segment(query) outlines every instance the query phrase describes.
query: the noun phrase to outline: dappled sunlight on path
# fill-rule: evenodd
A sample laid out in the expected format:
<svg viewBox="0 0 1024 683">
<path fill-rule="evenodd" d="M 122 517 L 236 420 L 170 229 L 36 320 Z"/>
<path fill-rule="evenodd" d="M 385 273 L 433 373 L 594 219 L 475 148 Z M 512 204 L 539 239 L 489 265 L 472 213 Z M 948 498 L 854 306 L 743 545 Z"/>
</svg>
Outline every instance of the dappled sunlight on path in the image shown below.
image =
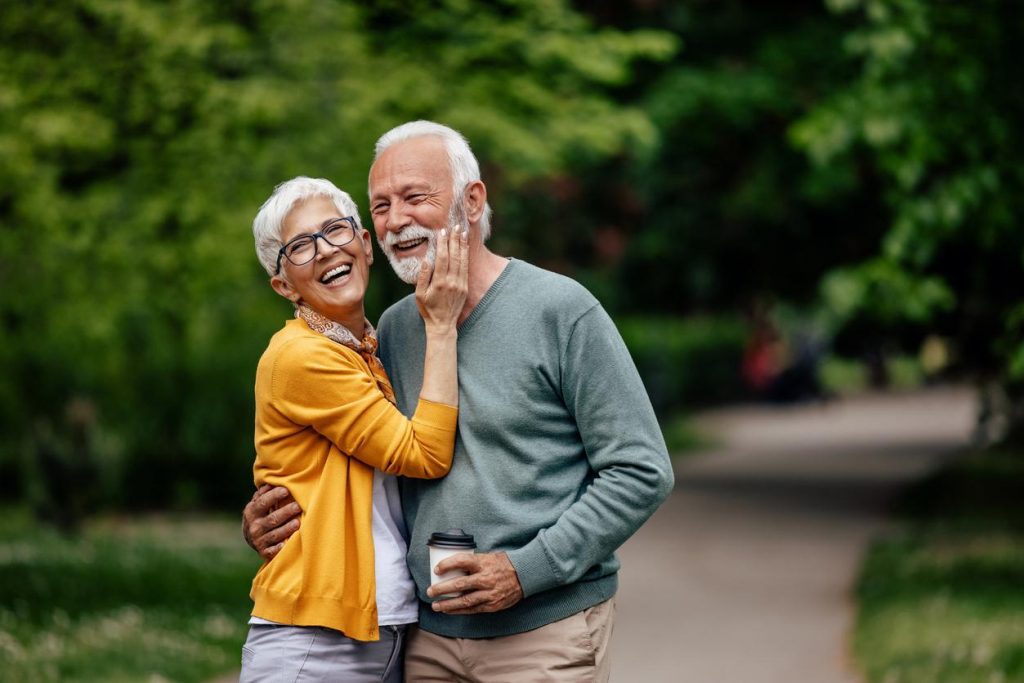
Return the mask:
<svg viewBox="0 0 1024 683">
<path fill-rule="evenodd" d="M 853 623 L 852 588 L 870 537 L 884 529 L 886 503 L 901 486 L 922 476 L 968 442 L 974 418 L 974 393 L 962 388 L 942 388 L 907 394 L 869 395 L 825 404 L 783 408 L 754 406 L 718 410 L 699 416 L 697 425 L 713 434 L 720 446 L 677 463 L 677 486 L 669 501 L 619 553 L 623 563 L 613 650 L 613 682 L 640 681 L 690 683 L 854 683 L 859 680 L 849 660 L 846 641 Z"/>
</svg>

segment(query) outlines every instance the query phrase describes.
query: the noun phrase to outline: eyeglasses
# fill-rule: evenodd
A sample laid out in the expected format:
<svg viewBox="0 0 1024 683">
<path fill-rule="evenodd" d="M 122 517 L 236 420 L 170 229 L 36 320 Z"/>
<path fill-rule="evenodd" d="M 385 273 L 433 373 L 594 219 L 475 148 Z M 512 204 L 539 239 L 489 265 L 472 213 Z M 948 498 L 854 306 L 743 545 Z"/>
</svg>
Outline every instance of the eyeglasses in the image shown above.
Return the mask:
<svg viewBox="0 0 1024 683">
<path fill-rule="evenodd" d="M 355 238 L 357 229 L 356 219 L 352 216 L 337 218 L 320 231 L 312 234 L 304 234 L 294 238 L 282 246 L 277 257 L 275 275 L 280 273 L 282 255 L 294 265 L 301 266 L 313 260 L 318 252 L 317 238 L 323 239 L 327 244 L 337 247 L 345 246 Z"/>
</svg>

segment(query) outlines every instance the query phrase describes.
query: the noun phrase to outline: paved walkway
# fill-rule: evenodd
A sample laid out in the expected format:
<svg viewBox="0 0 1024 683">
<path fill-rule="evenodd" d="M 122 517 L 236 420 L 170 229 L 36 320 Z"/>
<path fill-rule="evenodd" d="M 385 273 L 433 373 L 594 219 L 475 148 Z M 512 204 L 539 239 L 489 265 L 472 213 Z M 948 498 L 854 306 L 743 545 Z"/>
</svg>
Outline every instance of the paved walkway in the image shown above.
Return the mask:
<svg viewBox="0 0 1024 683">
<path fill-rule="evenodd" d="M 750 407 L 725 409 L 700 416 L 699 425 L 717 436 L 721 447 L 677 463 L 677 488 L 661 509 L 620 552 L 623 563 L 616 630 L 613 640 L 613 683 L 855 683 L 860 680 L 850 662 L 846 643 L 853 623 L 852 587 L 868 541 L 884 527 L 886 504 L 898 488 L 930 471 L 952 452 L 966 444 L 974 418 L 973 393 L 963 389 L 936 389 L 914 394 L 876 395 L 796 408 Z"/>
</svg>

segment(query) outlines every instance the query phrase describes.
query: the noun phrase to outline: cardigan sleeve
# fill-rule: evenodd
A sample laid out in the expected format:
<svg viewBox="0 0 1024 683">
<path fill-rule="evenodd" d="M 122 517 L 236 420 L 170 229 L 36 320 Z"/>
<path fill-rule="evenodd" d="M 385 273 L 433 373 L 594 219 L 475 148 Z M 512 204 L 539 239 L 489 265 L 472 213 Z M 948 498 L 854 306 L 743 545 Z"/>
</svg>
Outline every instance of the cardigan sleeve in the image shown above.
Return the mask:
<svg viewBox="0 0 1024 683">
<path fill-rule="evenodd" d="M 420 399 L 412 419 L 406 418 L 381 392 L 361 357 L 354 351 L 325 339 L 303 337 L 291 340 L 282 346 L 274 364 L 272 379 L 272 397 L 275 407 L 287 418 L 298 425 L 309 426 L 328 439 L 344 453 L 386 473 L 418 478 L 436 478 L 446 475 L 452 463 L 458 411 L 456 407 Z"/>
</svg>

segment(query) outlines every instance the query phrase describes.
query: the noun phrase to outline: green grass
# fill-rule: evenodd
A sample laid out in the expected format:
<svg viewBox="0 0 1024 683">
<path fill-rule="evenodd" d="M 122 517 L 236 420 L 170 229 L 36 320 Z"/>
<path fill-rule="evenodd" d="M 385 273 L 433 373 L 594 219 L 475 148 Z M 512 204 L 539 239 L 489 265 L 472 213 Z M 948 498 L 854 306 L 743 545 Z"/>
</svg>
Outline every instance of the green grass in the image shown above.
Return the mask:
<svg viewBox="0 0 1024 683">
<path fill-rule="evenodd" d="M 896 389 L 910 389 L 919 387 L 924 383 L 925 373 L 918 358 L 907 356 L 895 356 L 887 360 L 887 368 L 891 386 Z"/>
<path fill-rule="evenodd" d="M 855 637 L 855 653 L 869 683 L 1024 683 L 1024 452 L 1007 449 L 967 455 L 938 477 L 913 490 L 902 504 L 903 529 L 895 536 L 873 544 L 859 584 L 860 609 Z"/>
<path fill-rule="evenodd" d="M 0 681 L 182 681 L 203 681 L 237 667 L 249 610 L 248 587 L 260 560 L 241 541 L 238 519 L 186 519 L 105 520 L 89 524 L 79 538 L 70 539 L 34 524 L 20 511 L 5 510 L 0 535 L 0 676 Z"/>
<path fill-rule="evenodd" d="M 834 355 L 829 355 L 823 359 L 819 368 L 819 378 L 824 389 L 830 394 L 849 395 L 863 392 L 869 388 L 867 368 L 862 361 Z M 889 388 L 900 390 L 920 387 L 925 382 L 925 374 L 918 359 L 912 356 L 894 355 L 886 359 L 886 367 L 889 378 Z"/>
<path fill-rule="evenodd" d="M 819 378 L 824 389 L 831 394 L 839 394 L 843 395 L 861 392 L 867 387 L 867 372 L 862 362 L 837 356 L 829 356 L 822 360 L 819 370 Z"/>
</svg>

